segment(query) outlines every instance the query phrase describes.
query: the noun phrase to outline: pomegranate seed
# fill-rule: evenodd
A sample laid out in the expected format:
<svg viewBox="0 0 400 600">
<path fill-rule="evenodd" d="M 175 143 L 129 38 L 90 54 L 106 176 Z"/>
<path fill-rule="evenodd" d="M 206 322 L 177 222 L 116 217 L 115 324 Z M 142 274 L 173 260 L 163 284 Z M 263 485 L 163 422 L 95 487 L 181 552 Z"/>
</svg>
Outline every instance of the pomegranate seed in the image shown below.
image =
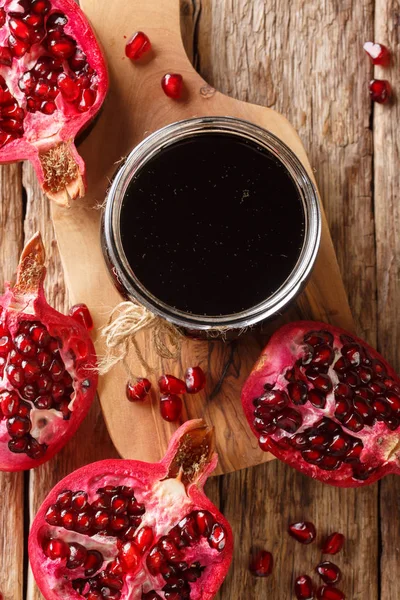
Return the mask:
<svg viewBox="0 0 400 600">
<path fill-rule="evenodd" d="M 86 304 L 81 303 L 75 305 L 70 308 L 69 315 L 73 318 L 78 322 L 79 322 L 90 332 L 93 328 L 93 321 L 89 310 Z M 79 90 L 74 81 L 70 78 L 67 78 L 76 86 L 77 94 L 74 98 L 74 92 L 69 99 L 74 100 L 79 96 Z M 60 80 L 61 75 L 58 80 L 61 92 L 63 93 L 63 85 L 65 88 L 65 84 L 67 76 L 66 75 L 63 81 L 63 84 L 61 85 Z"/>
<path fill-rule="evenodd" d="M 74 512 L 67 510 L 62 510 L 60 515 L 61 517 L 62 526 L 67 529 L 70 530 L 74 529 L 75 523 L 75 516 Z"/>
<path fill-rule="evenodd" d="M 294 404 L 299 405 L 304 405 L 308 400 L 307 393 L 308 389 L 305 383 L 299 381 L 295 381 L 288 384 L 287 388 L 290 398 Z"/>
<path fill-rule="evenodd" d="M 119 558 L 123 567 L 125 572 L 131 572 L 135 570 L 140 563 L 140 551 L 132 541 L 126 541 L 122 546 L 119 553 Z"/>
<path fill-rule="evenodd" d="M 313 389 L 308 392 L 308 400 L 317 408 L 325 408 L 326 404 L 326 395 L 322 392 L 316 389 Z"/>
<path fill-rule="evenodd" d="M 88 505 L 88 496 L 86 492 L 82 491 L 78 491 L 73 494 L 72 499 L 72 507 L 74 510 L 81 511 Z"/>
<path fill-rule="evenodd" d="M 80 112 L 84 112 L 88 110 L 95 102 L 97 95 L 95 90 L 89 89 L 84 89 L 79 103 L 77 108 Z"/>
<path fill-rule="evenodd" d="M 124 515 L 119 515 L 115 514 L 111 516 L 110 521 L 110 526 L 115 532 L 121 531 L 127 527 L 128 527 L 129 523 L 128 518 Z"/>
<path fill-rule="evenodd" d="M 363 48 L 370 58 L 373 64 L 376 65 L 388 66 L 390 61 L 390 53 L 387 47 L 382 44 L 371 42 L 366 42 L 363 46 Z"/>
<path fill-rule="evenodd" d="M 269 407 L 273 407 L 275 409 L 282 409 L 286 407 L 289 403 L 289 399 L 287 395 L 284 391 L 274 390 L 268 390 L 260 399 L 261 405 L 264 407 L 268 407 L 268 415 L 269 413 Z"/>
<path fill-rule="evenodd" d="M 159 388 L 162 394 L 166 394 L 170 393 L 172 394 L 176 394 L 180 395 L 185 393 L 186 391 L 185 383 L 180 379 L 172 375 L 166 374 L 160 377 L 158 381 Z"/>
<path fill-rule="evenodd" d="M 73 492 L 69 490 L 64 490 L 64 491 L 60 493 L 57 497 L 56 504 L 60 507 L 65 508 L 69 508 L 72 506 L 72 502 Z"/>
<path fill-rule="evenodd" d="M 52 560 L 67 558 L 69 555 L 69 545 L 62 540 L 58 539 L 51 539 L 45 541 L 43 548 L 45 555 Z"/>
<path fill-rule="evenodd" d="M 54 102 L 48 101 L 47 102 L 43 102 L 40 107 L 40 111 L 44 114 L 50 115 L 54 113 L 57 109 L 56 105 Z"/>
<path fill-rule="evenodd" d="M 60 524 L 61 520 L 60 519 L 60 510 L 58 506 L 54 504 L 49 507 L 46 513 L 45 518 L 46 522 L 50 524 L 55 526 Z"/>
<path fill-rule="evenodd" d="M 0 27 L 3 27 L 6 21 L 6 13 L 4 9 L 5 8 L 0 8 Z"/>
<path fill-rule="evenodd" d="M 141 401 L 145 400 L 147 395 L 149 394 L 151 388 L 151 384 L 149 380 L 145 378 L 141 379 L 138 379 L 135 384 L 128 382 L 126 389 L 126 393 L 128 400 L 132 402 Z"/>
<path fill-rule="evenodd" d="M 36 14 L 40 14 L 42 15 L 47 14 L 51 7 L 51 4 L 49 0 L 36 0 L 32 3 L 31 8 L 31 10 Z"/>
<path fill-rule="evenodd" d="M 180 417 L 182 412 L 182 401 L 179 396 L 172 394 L 162 395 L 160 401 L 160 409 L 161 415 L 164 420 L 168 421 L 173 422 L 177 421 Z"/>
<path fill-rule="evenodd" d="M 86 533 L 91 529 L 93 520 L 91 516 L 84 512 L 82 512 L 77 514 L 76 521 L 76 530 L 81 533 Z"/>
<path fill-rule="evenodd" d="M 338 553 L 343 547 L 345 539 L 344 535 L 337 532 L 333 532 L 324 542 L 322 548 L 322 553 L 334 555 Z"/>
<path fill-rule="evenodd" d="M 158 545 L 162 553 L 166 559 L 170 562 L 174 563 L 179 562 L 182 558 L 181 553 L 176 546 L 173 541 L 166 536 L 164 536 L 159 540 Z"/>
<path fill-rule="evenodd" d="M 317 591 L 317 599 L 320 600 L 345 600 L 345 596 L 342 591 L 336 588 L 329 586 L 321 586 Z"/>
<path fill-rule="evenodd" d="M 100 531 L 106 528 L 109 524 L 109 520 L 110 518 L 108 513 L 103 510 L 101 510 L 94 513 L 93 528 L 96 530 Z"/>
<path fill-rule="evenodd" d="M 24 42 L 15 38 L 13 35 L 9 35 L 8 40 L 8 45 L 13 56 L 17 58 L 20 58 L 25 55 L 28 50 L 30 49 L 30 45 L 28 42 Z"/>
<path fill-rule="evenodd" d="M 127 505 L 128 504 L 127 499 L 121 497 L 117 495 L 116 495 L 112 497 L 111 502 L 111 510 L 116 514 L 118 514 L 126 511 Z"/>
<path fill-rule="evenodd" d="M 151 547 L 154 537 L 152 528 L 148 526 L 144 526 L 137 532 L 133 539 L 134 543 L 139 550 L 142 555 L 144 553 Z"/>
<path fill-rule="evenodd" d="M 166 563 L 163 555 L 156 545 L 150 552 L 146 560 L 147 567 L 150 573 L 155 576 L 159 574 L 161 569 Z"/>
<path fill-rule="evenodd" d="M 84 68 L 87 63 L 86 55 L 85 55 L 81 49 L 77 48 L 74 55 L 69 59 L 69 64 L 71 69 L 76 72 L 80 71 Z"/>
<path fill-rule="evenodd" d="M 179 74 L 172 73 L 168 73 L 163 76 L 161 83 L 162 88 L 165 94 L 169 97 L 174 99 L 178 99 L 181 97 L 183 84 L 183 77 Z"/>
<path fill-rule="evenodd" d="M 146 53 L 151 49 L 151 43 L 148 37 L 144 32 L 138 31 L 131 38 L 127 43 L 125 48 L 125 52 L 126 56 L 132 60 L 138 60 Z"/>
<path fill-rule="evenodd" d="M 103 563 L 103 557 L 101 553 L 95 550 L 89 550 L 86 559 L 84 563 L 85 575 L 90 576 L 94 575 L 101 567 Z"/>
<path fill-rule="evenodd" d="M 325 583 L 331 584 L 333 585 L 337 583 L 341 578 L 341 572 L 338 566 L 333 563 L 329 561 L 325 561 L 318 564 L 316 568 L 316 572 L 318 573 Z"/>
<path fill-rule="evenodd" d="M 75 54 L 76 44 L 75 40 L 66 35 L 58 39 L 49 37 L 50 39 L 48 46 L 49 51 L 54 57 L 63 59 L 67 59 L 71 57 Z"/>
<path fill-rule="evenodd" d="M 369 88 L 370 97 L 372 101 L 379 103 L 386 103 L 389 101 L 391 94 L 391 86 L 387 80 L 381 80 L 375 79 L 370 81 Z"/>
<path fill-rule="evenodd" d="M 9 440 L 8 445 L 9 450 L 14 453 L 27 453 L 29 456 L 28 452 L 29 446 L 30 444 L 28 436 L 27 436 L 20 438 L 16 438 Z"/>
<path fill-rule="evenodd" d="M 324 343 L 332 347 L 334 339 L 333 335 L 327 331 L 309 331 L 304 337 L 304 342 L 312 346 L 317 346 Z"/>
<path fill-rule="evenodd" d="M 288 532 L 291 536 L 299 542 L 303 544 L 309 544 L 313 542 L 316 536 L 316 530 L 314 525 L 310 522 L 297 522 L 289 525 Z"/>
<path fill-rule="evenodd" d="M 5 355 L 9 353 L 12 349 L 13 348 L 13 344 L 11 338 L 7 335 L 3 335 L 0 339 L 0 355 Z"/>
<path fill-rule="evenodd" d="M 190 394 L 194 394 L 200 392 L 205 387 L 206 383 L 206 377 L 202 369 L 198 366 L 196 367 L 191 367 L 187 369 L 185 375 L 185 379 L 186 391 Z"/>
<path fill-rule="evenodd" d="M 1 413 L 6 417 L 10 417 L 15 416 L 18 412 L 20 402 L 18 396 L 15 392 L 9 391 L 4 391 L 0 396 L 0 401 Z"/>
<path fill-rule="evenodd" d="M 260 577 L 266 577 L 270 575 L 272 571 L 273 565 L 273 557 L 271 553 L 262 549 L 251 561 L 249 567 L 250 572 L 255 576 Z"/>
<path fill-rule="evenodd" d="M 218 550 L 219 552 L 223 550 L 225 546 L 226 541 L 226 537 L 225 530 L 221 524 L 215 523 L 213 527 L 210 535 L 208 539 L 208 542 L 211 548 Z"/>
<path fill-rule="evenodd" d="M 15 18 L 9 18 L 9 27 L 11 32 L 15 37 L 24 42 L 29 42 L 30 38 L 30 29 L 24 22 L 19 19 Z"/>
<path fill-rule="evenodd" d="M 12 56 L 11 50 L 7 47 L 0 47 L 0 64 L 7 66 L 11 66 L 13 57 Z"/>
<path fill-rule="evenodd" d="M 293 409 L 289 408 L 286 408 L 276 417 L 275 422 L 278 427 L 289 433 L 295 433 L 299 428 L 302 424 L 302 417 L 300 413 Z"/>
<path fill-rule="evenodd" d="M 294 589 L 297 600 L 314 600 L 314 589 L 312 581 L 310 577 L 306 575 L 301 575 L 296 579 Z"/>
<path fill-rule="evenodd" d="M 30 431 L 31 427 L 31 423 L 29 419 L 17 416 L 9 418 L 6 423 L 7 430 L 10 436 L 14 438 L 20 438 L 25 436 Z"/>
<path fill-rule="evenodd" d="M 69 543 L 69 555 L 66 566 L 70 569 L 74 569 L 79 567 L 83 565 L 87 557 L 87 551 L 85 547 L 77 543 Z"/>
<path fill-rule="evenodd" d="M 196 525 L 199 532 L 201 536 L 207 537 L 210 535 L 214 521 L 212 514 L 207 511 L 198 511 L 195 515 Z"/>
</svg>

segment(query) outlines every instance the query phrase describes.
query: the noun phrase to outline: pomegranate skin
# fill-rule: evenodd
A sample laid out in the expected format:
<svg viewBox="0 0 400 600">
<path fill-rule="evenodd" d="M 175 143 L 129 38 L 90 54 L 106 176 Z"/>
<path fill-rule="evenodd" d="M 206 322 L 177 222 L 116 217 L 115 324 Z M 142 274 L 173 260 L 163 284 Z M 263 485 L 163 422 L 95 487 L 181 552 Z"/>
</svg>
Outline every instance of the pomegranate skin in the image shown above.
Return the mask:
<svg viewBox="0 0 400 600">
<path fill-rule="evenodd" d="M 259 440 L 260 447 L 307 475 L 328 484 L 343 487 L 357 487 L 373 483 L 387 474 L 400 472 L 399 440 L 400 436 L 400 419 L 399 402 L 400 380 L 393 369 L 378 352 L 361 339 L 339 328 L 321 322 L 301 321 L 283 326 L 272 336 L 244 385 L 242 392 L 242 405 L 251 429 Z M 351 400 L 340 401 L 339 393 L 346 393 Z M 314 332 L 326 338 L 316 344 Z M 314 386 L 313 396 L 306 396 Z M 315 394 L 322 400 L 317 405 Z M 316 381 L 319 387 L 317 393 L 314 385 Z M 275 413 L 271 419 L 271 406 Z M 344 360 L 342 350 L 347 353 Z"/>
<path fill-rule="evenodd" d="M 37 26 L 29 25 L 30 36 L 38 32 L 41 37 L 30 39 L 23 55 L 11 48 L 14 55 L 10 65 L 2 68 L 1 74 L 20 111 L 23 111 L 15 137 L 6 138 L 0 127 L 0 164 L 29 160 L 34 167 L 40 183 L 47 196 L 62 206 L 68 206 L 73 199 L 84 196 L 86 188 L 85 165 L 75 146 L 74 140 L 94 118 L 100 109 L 108 90 L 108 76 L 106 64 L 98 42 L 83 12 L 74 0 L 52 0 L 50 10 L 36 15 L 32 0 L 26 0 L 26 9 L 12 0 L 5 0 L 4 7 L 7 17 L 4 25 L 0 30 L 0 46 L 8 48 L 10 44 L 9 37 L 13 21 L 9 16 L 9 11 L 21 13 L 21 18 L 37 18 L 41 20 Z M 56 38 L 61 30 L 63 39 L 72 38 L 76 43 L 76 48 L 84 53 L 86 67 L 83 68 L 80 93 L 84 99 L 70 102 L 60 93 L 55 75 L 51 83 L 38 81 L 36 86 L 27 83 L 24 90 L 19 82 L 33 70 L 37 60 L 44 56 L 62 61 L 62 69 L 70 76 L 78 75 L 80 71 L 70 69 L 74 57 L 60 51 L 61 45 Z M 67 17 L 67 23 L 61 26 L 51 26 L 46 23 L 58 11 Z M 90 89 L 84 89 L 83 79 L 85 75 L 83 69 L 89 68 Z M 26 90 L 26 86 L 31 85 L 38 93 L 33 97 Z M 19 48 L 23 42 L 17 38 L 16 43 Z"/>
<path fill-rule="evenodd" d="M 50 409 L 40 409 L 36 404 L 38 398 L 28 399 L 26 395 L 22 396 L 23 388 L 15 388 L 6 374 L 7 367 L 0 376 L 0 395 L 11 392 L 30 417 L 31 425 L 30 434 L 35 441 L 31 442 L 37 450 L 39 444 L 47 448 L 36 457 L 31 457 L 25 452 L 11 451 L 9 447 L 10 437 L 7 432 L 7 420 L 4 414 L 0 422 L 0 471 L 19 471 L 33 468 L 52 458 L 67 442 L 75 433 L 88 411 L 95 395 L 97 384 L 97 364 L 94 346 L 86 329 L 71 317 L 61 314 L 50 306 L 45 299 L 43 283 L 46 272 L 44 264 L 45 256 L 40 234 L 36 234 L 27 244 L 21 256 L 16 283 L 13 287 L 6 283 L 6 292 L 0 298 L 0 322 L 9 332 L 12 339 L 18 341 L 15 336 L 22 324 L 34 323 L 44 326 L 52 340 L 59 340 L 57 354 L 60 358 L 59 362 L 63 367 L 60 372 L 66 377 L 71 378 L 72 391 L 66 406 L 54 404 Z M 7 363 L 16 349 L 12 349 L 7 355 L 3 355 Z M 48 371 L 43 374 L 43 382 L 48 382 Z M 40 396 L 43 403 L 50 393 Z M 15 439 L 14 444 L 22 440 Z"/>
<path fill-rule="evenodd" d="M 95 579 L 108 572 L 108 580 L 116 577 L 121 600 L 141 600 L 148 597 L 163 598 L 168 581 L 159 569 L 161 562 L 166 566 L 166 556 L 170 557 L 169 567 L 178 568 L 186 561 L 193 567 L 197 561 L 200 565 L 199 578 L 189 578 L 191 600 L 212 600 L 226 575 L 232 558 L 233 540 L 229 523 L 204 494 L 203 486 L 218 462 L 213 449 L 212 431 L 200 420 L 192 420 L 182 425 L 172 437 L 165 457 L 158 463 L 147 463 L 140 461 L 117 459 L 100 461 L 76 470 L 57 484 L 45 499 L 34 520 L 29 537 L 28 552 L 33 573 L 39 588 L 46 600 L 77 599 L 83 597 L 72 588 L 72 582 L 80 579 L 91 580 L 86 586 L 96 586 Z M 147 528 L 140 539 L 128 531 L 114 536 L 98 534 L 94 530 L 87 535 L 78 534 L 61 526 L 53 526 L 45 519 L 50 507 L 54 507 L 57 502 L 68 502 L 69 493 L 65 490 L 81 490 L 86 491 L 89 505 L 109 505 L 104 500 L 106 494 L 115 490 L 126 497 L 133 495 L 138 506 L 142 506 L 139 532 Z M 57 537 L 68 543 L 78 540 L 84 548 L 101 552 L 103 559 L 89 575 L 85 575 L 82 567 L 73 570 L 66 568 L 66 559 L 51 560 L 44 553 L 49 538 Z M 200 512 L 209 516 L 215 524 L 200 535 L 192 516 Z M 211 541 L 216 524 L 225 534 L 224 547 L 217 550 Z M 197 536 L 194 542 L 189 541 L 193 532 Z M 210 535 L 208 543 L 204 536 Z M 160 547 L 165 554 L 160 556 Z"/>
</svg>

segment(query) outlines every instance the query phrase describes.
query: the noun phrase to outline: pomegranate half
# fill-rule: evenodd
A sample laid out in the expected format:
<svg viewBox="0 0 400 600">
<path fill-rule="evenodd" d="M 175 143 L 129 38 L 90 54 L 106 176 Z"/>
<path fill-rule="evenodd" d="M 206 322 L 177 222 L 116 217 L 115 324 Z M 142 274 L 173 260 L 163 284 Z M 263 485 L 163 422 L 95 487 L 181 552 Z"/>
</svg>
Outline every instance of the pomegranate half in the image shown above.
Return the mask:
<svg viewBox="0 0 400 600">
<path fill-rule="evenodd" d="M 68 205 L 70 200 L 85 195 L 85 166 L 74 145 L 74 139 L 94 117 L 99 110 L 107 92 L 108 78 L 105 62 L 95 37 L 84 15 L 74 0 L 0 0 L 0 162 L 5 163 L 29 159 L 32 163 L 45 193 L 60 205 Z"/>
<path fill-rule="evenodd" d="M 36 234 L 23 250 L 14 287 L 7 285 L 4 295 L 0 297 L 0 471 L 15 471 L 33 468 L 48 460 L 64 446 L 77 429 L 88 411 L 95 394 L 97 383 L 95 350 L 85 327 L 71 317 L 63 315 L 48 305 L 44 296 L 43 283 L 46 271 L 44 264 L 45 254 L 40 234 Z"/>
<path fill-rule="evenodd" d="M 309 476 L 330 484 L 343 487 L 355 487 L 374 482 L 386 474 L 400 472 L 400 381 L 393 369 L 374 349 L 357 337 L 343 330 L 323 323 L 303 321 L 285 325 L 272 336 L 242 389 L 242 405 L 251 428 L 259 440 L 260 447 Z"/>
<path fill-rule="evenodd" d="M 191 420 L 182 425 L 172 438 L 165 457 L 158 463 L 153 464 L 137 461 L 120 459 L 99 461 L 79 469 L 62 480 L 47 496 L 33 523 L 29 540 L 29 555 L 34 576 L 39 587 L 46 600 L 77 599 L 172 600 L 208 600 L 213 598 L 225 577 L 231 561 L 233 546 L 232 534 L 229 524 L 203 492 L 205 481 L 216 466 L 217 456 L 214 452 L 213 430 L 207 427 L 202 420 Z"/>
</svg>

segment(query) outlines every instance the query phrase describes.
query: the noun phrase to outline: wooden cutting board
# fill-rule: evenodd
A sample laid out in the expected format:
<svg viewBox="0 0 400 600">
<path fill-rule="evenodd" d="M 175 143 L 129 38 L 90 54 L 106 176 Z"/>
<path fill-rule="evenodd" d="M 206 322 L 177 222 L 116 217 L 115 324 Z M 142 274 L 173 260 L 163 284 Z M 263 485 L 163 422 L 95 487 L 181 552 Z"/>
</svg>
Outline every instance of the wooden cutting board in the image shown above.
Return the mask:
<svg viewBox="0 0 400 600">
<path fill-rule="evenodd" d="M 110 91 L 99 119 L 79 149 L 86 162 L 88 175 L 88 192 L 85 199 L 77 202 L 68 210 L 53 206 L 53 219 L 71 297 L 74 302 L 86 302 L 94 318 L 97 334 L 95 342 L 99 356 L 104 355 L 104 345 L 98 331 L 107 322 L 110 312 L 122 299 L 112 284 L 104 263 L 100 246 L 100 206 L 104 201 L 107 187 L 119 163 L 137 143 L 156 130 L 174 121 L 206 115 L 233 116 L 251 121 L 275 134 L 295 152 L 313 179 L 313 173 L 298 135 L 284 117 L 270 109 L 234 100 L 211 88 L 194 70 L 187 57 L 182 43 L 180 31 L 179 0 L 112 0 L 82 0 L 81 4 L 96 31 L 105 51 L 110 71 Z M 352 330 L 353 323 L 324 214 L 321 246 L 314 270 L 307 287 L 290 310 L 278 319 L 242 336 L 235 342 L 184 340 L 178 361 L 161 360 L 155 351 L 150 330 L 142 333 L 137 338 L 144 359 L 161 374 L 167 372 L 181 377 L 187 367 L 200 364 L 207 374 L 207 388 L 201 394 L 185 397 L 184 420 L 201 416 L 215 427 L 220 473 L 233 471 L 269 460 L 270 456 L 261 451 L 242 413 L 240 395 L 242 385 L 270 334 L 285 321 L 302 318 L 322 320 Z M 159 413 L 159 403 L 156 391 L 156 377 L 152 377 L 153 389 L 151 401 L 138 404 L 129 403 L 124 395 L 127 378 L 126 369 L 120 364 L 100 380 L 98 391 L 107 426 L 112 439 L 121 457 L 155 461 L 163 455 L 170 437 L 177 425 L 165 423 Z M 145 31 L 153 44 L 153 54 L 141 63 L 133 63 L 125 57 L 124 50 L 127 39 L 137 30 Z M 161 90 L 160 81 L 165 72 L 182 73 L 188 94 L 184 102 L 168 99 Z M 146 375 L 133 351 L 129 356 L 129 367 L 138 375 Z"/>
</svg>

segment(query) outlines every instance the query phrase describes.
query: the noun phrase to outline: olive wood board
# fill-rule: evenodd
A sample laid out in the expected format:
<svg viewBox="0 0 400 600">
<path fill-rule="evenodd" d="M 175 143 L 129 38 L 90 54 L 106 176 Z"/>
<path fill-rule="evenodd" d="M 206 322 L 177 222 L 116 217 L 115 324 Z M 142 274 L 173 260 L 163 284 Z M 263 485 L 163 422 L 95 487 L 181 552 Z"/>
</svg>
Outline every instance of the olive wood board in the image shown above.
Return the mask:
<svg viewBox="0 0 400 600">
<path fill-rule="evenodd" d="M 290 147 L 301 161 L 313 179 L 313 172 L 299 137 L 288 121 L 274 110 L 235 100 L 220 93 L 206 83 L 193 68 L 184 50 L 180 30 L 179 0 L 112 0 L 82 0 L 81 5 L 92 24 L 103 47 L 109 66 L 110 90 L 99 118 L 79 149 L 87 164 L 88 192 L 83 200 L 75 201 L 69 209 L 52 206 L 52 215 L 69 291 L 73 302 L 84 302 L 89 306 L 95 322 L 95 345 L 100 358 L 106 352 L 100 330 L 107 322 L 112 309 L 123 300 L 115 288 L 105 266 L 100 245 L 101 209 L 109 183 L 119 164 L 131 149 L 151 133 L 168 124 L 187 118 L 211 115 L 232 116 L 250 121 L 272 132 Z M 216 473 L 226 473 L 265 462 L 272 457 L 260 450 L 241 409 L 240 394 L 242 386 L 262 348 L 273 331 L 284 322 L 301 318 L 322 320 L 352 330 L 354 326 L 326 220 L 323 213 L 321 246 L 313 272 L 305 289 L 291 308 L 277 319 L 245 333 L 232 342 L 184 339 L 178 360 L 166 360 L 159 357 L 152 342 L 153 338 L 149 330 L 141 332 L 136 339 L 145 360 L 159 374 L 167 372 L 181 377 L 188 366 L 201 365 L 207 375 L 207 387 L 202 393 L 185 397 L 182 420 L 201 417 L 215 427 L 219 465 Z M 98 391 L 105 419 L 111 437 L 121 457 L 157 462 L 164 453 L 171 435 L 178 425 L 165 422 L 160 415 L 156 376 L 150 376 L 153 385 L 151 400 L 141 403 L 129 403 L 124 393 L 129 374 L 121 363 L 100 378 Z M 138 29 L 146 32 L 152 43 L 152 52 L 138 63 L 125 58 L 125 45 L 128 38 Z M 180 72 L 184 78 L 185 96 L 178 101 L 167 98 L 160 87 L 161 77 L 168 72 Z M 133 350 L 128 357 L 129 368 L 138 376 L 147 375 Z"/>
</svg>

